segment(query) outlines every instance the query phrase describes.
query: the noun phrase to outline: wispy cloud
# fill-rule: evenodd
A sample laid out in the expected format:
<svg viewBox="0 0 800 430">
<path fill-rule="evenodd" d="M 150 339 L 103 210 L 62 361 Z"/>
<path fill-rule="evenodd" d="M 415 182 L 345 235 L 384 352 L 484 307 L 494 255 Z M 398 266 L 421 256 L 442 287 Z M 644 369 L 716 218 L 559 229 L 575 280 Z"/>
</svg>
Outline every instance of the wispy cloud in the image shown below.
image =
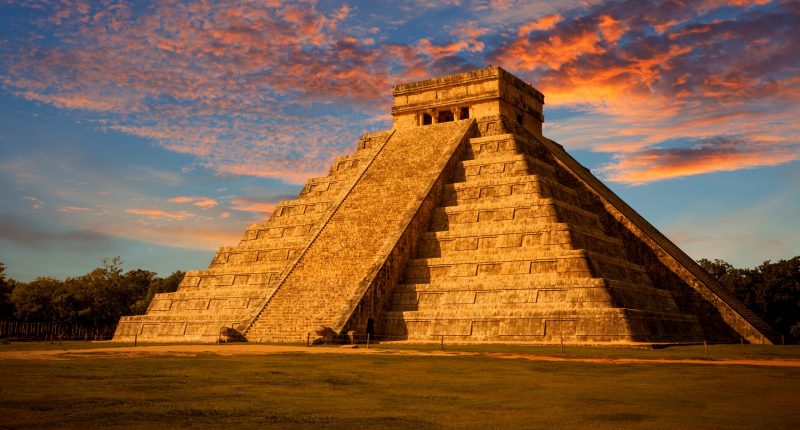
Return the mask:
<svg viewBox="0 0 800 430">
<path fill-rule="evenodd" d="M 556 124 L 556 132 L 567 146 L 588 146 L 594 150 L 617 153 L 614 163 L 603 167 L 609 180 L 637 184 L 689 175 L 786 163 L 800 158 L 797 122 L 790 119 L 800 114 L 800 60 L 792 52 L 800 42 L 800 31 L 796 25 L 800 10 L 788 3 L 774 4 L 768 9 L 753 9 L 753 3 L 690 1 L 682 7 L 659 1 L 645 2 L 634 1 L 605 3 L 565 18 L 545 17 L 520 25 L 517 38 L 499 46 L 495 54 L 496 60 L 535 82 L 545 93 L 548 104 L 584 110 L 588 112 L 577 120 L 581 124 Z M 663 149 L 676 139 L 705 144 Z M 730 135 L 737 136 L 736 148 L 719 146 Z M 741 7 L 716 15 L 712 13 L 724 6 Z"/>
<path fill-rule="evenodd" d="M 0 215 L 0 240 L 10 241 L 18 246 L 36 249 L 41 249 L 49 247 L 80 247 L 92 246 L 97 243 L 104 243 L 110 240 L 111 236 L 95 230 L 87 229 L 56 229 L 51 226 L 41 226 L 32 221 L 9 215 Z"/>
<path fill-rule="evenodd" d="M 63 206 L 58 209 L 60 212 L 71 213 L 83 213 L 90 212 L 93 210 L 90 208 L 85 207 L 69 206 Z"/>
<path fill-rule="evenodd" d="M 125 212 L 131 214 L 144 216 L 150 219 L 163 219 L 181 221 L 196 217 L 198 215 L 184 211 L 171 212 L 159 209 L 130 208 L 132 209 L 126 209 Z"/>
<path fill-rule="evenodd" d="M 657 0 L 536 2 L 513 0 L 426 2 L 397 6 L 413 18 L 443 7 L 454 13 L 450 24 L 402 41 L 391 39 L 387 29 L 404 24 L 385 17 L 375 23 L 375 15 L 358 15 L 359 7 L 325 5 L 314 1 L 232 1 L 190 3 L 166 0 L 135 10 L 126 2 L 111 1 L 103 6 L 80 2 L 30 3 L 43 17 L 22 49 L 6 53 L 12 60 L 1 71 L 4 86 L 22 97 L 67 109 L 84 110 L 94 115 L 100 126 L 154 140 L 169 150 L 196 157 L 201 165 L 223 175 L 252 175 L 301 184 L 306 177 L 323 174 L 333 156 L 350 147 L 359 133 L 380 126 L 372 120 L 388 110 L 388 90 L 393 83 L 460 71 L 489 63 L 501 65 L 535 83 L 546 95 L 548 105 L 586 110 L 580 125 L 553 124 L 558 139 L 570 147 L 585 147 L 618 154 L 616 163 L 605 167 L 611 180 L 628 180 L 651 156 L 634 160 L 625 153 L 658 149 L 674 139 L 696 142 L 733 135 L 741 136 L 741 152 L 774 147 L 776 152 L 797 154 L 797 123 L 789 118 L 800 116 L 800 59 L 794 52 L 800 43 L 800 8 L 793 2 L 694 0 L 678 3 Z M 655 166 L 639 178 L 643 182 L 674 177 L 680 169 L 665 170 Z M 696 163 L 686 174 L 718 171 L 718 163 Z M 730 162 L 726 168 L 764 166 L 764 160 L 751 164 Z M 697 151 L 671 151 L 670 157 L 696 157 Z"/>
<path fill-rule="evenodd" d="M 22 199 L 31 202 L 31 208 L 35 210 L 38 209 L 42 208 L 44 206 L 44 202 L 38 198 L 33 196 L 23 196 Z"/>
<path fill-rule="evenodd" d="M 237 198 L 232 200 L 230 208 L 237 211 L 261 213 L 266 214 L 272 213 L 276 206 L 275 202 L 249 198 Z"/>
<path fill-rule="evenodd" d="M 719 171 L 730 171 L 749 168 L 778 165 L 800 159 L 800 152 L 792 148 L 770 145 L 763 142 L 749 142 L 734 138 L 712 139 L 689 147 L 669 148 L 649 148 L 633 152 L 617 155 L 613 164 L 606 165 L 602 170 L 609 180 L 635 185 L 653 181 L 694 175 Z"/>
<path fill-rule="evenodd" d="M 60 43 L 41 43 L 40 33 L 32 37 L 24 51 L 15 52 L 3 75 L 3 84 L 20 96 L 59 107 L 92 111 L 111 129 L 152 139 L 173 151 L 198 156 L 205 166 L 224 174 L 257 174 L 264 177 L 307 176 L 321 171 L 334 154 L 351 145 L 364 127 L 355 119 L 343 120 L 304 114 L 310 106 L 345 98 L 357 108 L 390 88 L 389 76 L 407 69 L 405 62 L 415 59 L 414 48 L 386 45 L 379 47 L 351 35 L 339 24 L 351 14 L 348 5 L 322 11 L 313 1 L 282 2 L 228 1 L 209 3 L 188 3 L 168 0 L 134 12 L 125 1 L 102 5 L 60 3 L 46 22 L 59 24 L 54 36 Z M 292 133 L 291 145 L 286 144 L 285 135 Z M 51 28 L 43 25 L 39 32 L 46 33 Z"/>
<path fill-rule="evenodd" d="M 193 205 L 198 207 L 207 209 L 215 207 L 218 205 L 218 201 L 214 199 L 209 197 L 199 196 L 178 196 L 168 199 L 168 202 L 177 203 L 184 203 Z"/>
</svg>

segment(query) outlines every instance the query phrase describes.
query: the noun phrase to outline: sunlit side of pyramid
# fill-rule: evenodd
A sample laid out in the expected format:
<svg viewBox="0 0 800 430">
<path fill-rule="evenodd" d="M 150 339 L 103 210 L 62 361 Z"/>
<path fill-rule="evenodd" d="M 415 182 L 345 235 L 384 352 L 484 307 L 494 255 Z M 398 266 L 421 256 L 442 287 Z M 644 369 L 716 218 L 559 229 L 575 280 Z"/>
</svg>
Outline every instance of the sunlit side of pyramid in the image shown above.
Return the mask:
<svg viewBox="0 0 800 430">
<path fill-rule="evenodd" d="M 541 136 L 543 94 L 499 67 L 394 86 L 393 129 L 363 136 L 354 155 L 336 158 L 328 176 L 309 180 L 296 200 L 282 202 L 267 222 L 250 226 L 238 246 L 221 248 L 207 270 L 188 273 L 177 292 L 157 295 L 145 316 L 122 317 L 114 340 L 216 342 L 221 333 L 252 342 L 303 342 L 324 332 L 337 337 L 351 331 L 383 340 L 469 342 L 579 343 L 590 344 L 620 343 L 731 342 L 773 343 L 777 334 L 726 291 L 700 267 L 564 151 L 560 145 Z"/>
</svg>

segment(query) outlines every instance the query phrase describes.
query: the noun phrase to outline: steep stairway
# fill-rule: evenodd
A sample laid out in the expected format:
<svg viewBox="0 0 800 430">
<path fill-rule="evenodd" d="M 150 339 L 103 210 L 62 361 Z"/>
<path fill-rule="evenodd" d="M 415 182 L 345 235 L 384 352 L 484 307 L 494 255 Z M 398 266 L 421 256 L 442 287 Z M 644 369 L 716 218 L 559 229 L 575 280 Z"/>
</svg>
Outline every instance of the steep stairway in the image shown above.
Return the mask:
<svg viewBox="0 0 800 430">
<path fill-rule="evenodd" d="M 340 203 L 332 212 L 293 266 L 285 274 L 244 333 L 249 341 L 303 341 L 320 326 L 339 330 L 337 323 L 346 319 L 359 298 L 354 296 L 365 283 L 372 282 L 368 278 L 375 268 L 384 263 L 404 229 L 459 146 L 474 121 L 459 121 L 411 129 L 397 130 L 377 152 Z"/>
</svg>

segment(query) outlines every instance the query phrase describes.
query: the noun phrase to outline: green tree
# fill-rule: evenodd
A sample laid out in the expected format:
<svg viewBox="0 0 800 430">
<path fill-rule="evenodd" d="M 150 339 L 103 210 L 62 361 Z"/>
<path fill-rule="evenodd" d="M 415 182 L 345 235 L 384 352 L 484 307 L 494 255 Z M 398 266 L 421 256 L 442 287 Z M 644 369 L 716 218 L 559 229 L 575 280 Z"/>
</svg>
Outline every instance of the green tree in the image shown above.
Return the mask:
<svg viewBox="0 0 800 430">
<path fill-rule="evenodd" d="M 161 293 L 167 293 L 177 291 L 178 288 L 186 273 L 182 271 L 175 271 L 166 278 L 156 278 L 150 285 L 145 296 L 136 303 L 134 314 L 139 315 L 145 314 L 148 307 L 155 295 Z"/>
<path fill-rule="evenodd" d="M 153 286 L 158 283 L 161 279 L 157 277 L 156 273 L 140 269 L 128 271 L 124 276 L 121 281 L 120 287 L 115 295 L 119 308 L 122 312 L 120 316 L 125 315 L 132 315 L 141 314 L 140 309 L 141 305 L 145 300 Z"/>
<path fill-rule="evenodd" d="M 11 299 L 11 295 L 16 283 L 14 280 L 6 278 L 5 273 L 6 265 L 0 261 L 0 321 L 9 321 L 14 319 L 14 306 Z"/>
<path fill-rule="evenodd" d="M 62 281 L 52 278 L 44 277 L 40 277 L 29 283 L 20 283 L 14 289 L 11 295 L 11 300 L 16 311 L 16 318 L 22 321 L 55 322 L 60 322 L 63 315 L 62 310 L 55 309 L 54 304 L 60 300 L 58 297 L 64 294 L 64 285 Z"/>
<path fill-rule="evenodd" d="M 729 290 L 747 306 L 783 335 L 800 341 L 800 256 L 787 260 L 781 260 L 775 263 L 768 261 L 753 269 L 739 269 L 722 260 L 710 261 L 705 259 L 697 261 L 704 269 L 714 276 Z"/>
<path fill-rule="evenodd" d="M 119 301 L 117 296 L 122 284 L 122 260 L 118 257 L 103 259 L 101 266 L 82 276 L 71 278 L 66 281 L 80 306 L 78 317 L 85 324 L 89 324 L 97 328 L 103 325 L 114 324 L 124 310 L 120 310 Z"/>
</svg>

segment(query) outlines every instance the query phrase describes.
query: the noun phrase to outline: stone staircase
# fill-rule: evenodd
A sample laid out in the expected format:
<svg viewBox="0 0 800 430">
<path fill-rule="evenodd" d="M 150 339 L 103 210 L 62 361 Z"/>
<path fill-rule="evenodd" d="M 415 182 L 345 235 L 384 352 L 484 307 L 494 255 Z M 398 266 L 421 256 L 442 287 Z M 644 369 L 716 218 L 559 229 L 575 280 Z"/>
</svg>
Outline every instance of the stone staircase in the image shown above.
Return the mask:
<svg viewBox="0 0 800 430">
<path fill-rule="evenodd" d="M 680 313 L 670 292 L 655 287 L 642 266 L 628 262 L 620 239 L 606 235 L 597 214 L 581 209 L 578 192 L 556 180 L 552 163 L 539 147 L 517 135 L 506 134 L 472 138 L 469 151 L 443 189 L 439 205 L 433 212 L 428 230 L 419 238 L 414 257 L 407 263 L 403 281 L 395 290 L 390 310 L 382 315 L 380 329 L 385 339 L 436 342 L 444 338 L 450 342 L 504 342 L 513 341 L 551 343 L 561 341 L 587 343 L 675 340 L 698 341 L 703 337 L 696 318 Z"/>
<path fill-rule="evenodd" d="M 249 341 L 264 342 L 302 342 L 319 327 L 327 327 L 338 333 L 361 298 L 358 294 L 372 281 L 378 267 L 384 264 L 403 232 L 456 150 L 473 121 L 460 121 L 421 128 L 397 130 L 368 163 L 352 187 L 333 210 L 297 261 L 278 283 L 276 292 L 268 298 L 244 333 Z"/>
</svg>

